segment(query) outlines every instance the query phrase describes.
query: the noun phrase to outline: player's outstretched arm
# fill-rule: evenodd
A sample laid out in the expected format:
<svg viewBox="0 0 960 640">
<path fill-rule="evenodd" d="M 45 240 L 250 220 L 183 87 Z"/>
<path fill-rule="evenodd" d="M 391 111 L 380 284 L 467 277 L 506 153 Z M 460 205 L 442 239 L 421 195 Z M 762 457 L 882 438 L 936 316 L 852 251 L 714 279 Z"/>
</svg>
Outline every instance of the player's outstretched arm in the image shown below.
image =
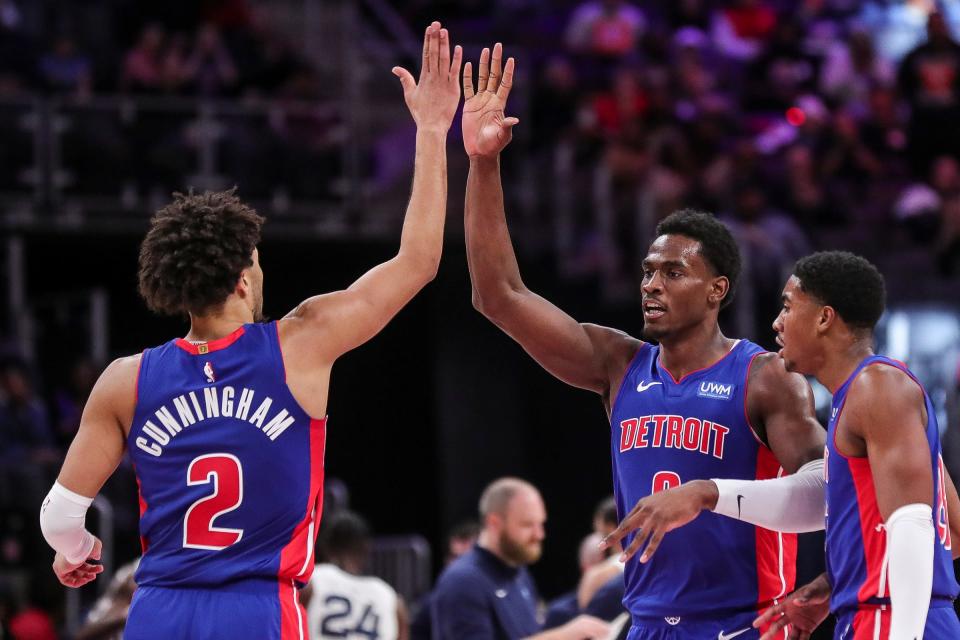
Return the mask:
<svg viewBox="0 0 960 640">
<path fill-rule="evenodd" d="M 886 365 L 873 365 L 865 368 L 851 384 L 839 425 L 855 438 L 863 439 L 876 493 L 877 505 L 886 530 L 888 591 L 891 601 L 891 638 L 921 638 L 923 634 L 932 588 L 936 529 L 932 517 L 932 500 L 934 493 L 934 475 L 925 428 L 927 418 L 924 397 L 919 385 L 901 370 Z"/>
<path fill-rule="evenodd" d="M 104 567 L 88 561 L 100 559 L 100 541 L 85 529 L 85 514 L 93 499 L 120 462 L 125 446 L 124 426 L 132 422 L 136 399 L 136 384 L 140 355 L 115 361 L 103 372 L 95 385 L 85 406 L 78 431 L 69 449 L 56 483 L 41 506 L 40 516 L 41 528 L 46 540 L 56 551 L 53 569 L 62 584 L 72 587 L 79 587 L 95 579 Z"/>
<path fill-rule="evenodd" d="M 474 89 L 471 62 L 464 66 L 464 96 L 463 131 L 464 145 L 470 161 L 465 204 L 465 232 L 474 306 L 521 345 L 535 360 L 556 377 L 572 385 L 604 394 L 610 389 L 610 368 L 621 369 L 640 343 L 619 331 L 595 325 L 580 323 L 548 301 L 529 290 L 522 281 L 506 221 L 498 155 L 509 144 L 517 118 L 505 117 L 504 110 L 512 84 L 515 65 L 513 57 L 502 63 L 503 51 L 499 42 L 492 50 L 484 49 L 480 58 L 477 83 Z"/>
<path fill-rule="evenodd" d="M 441 255 L 447 199 L 447 173 L 446 138 L 460 99 L 459 74 L 463 50 L 457 45 L 451 55 L 449 34 L 437 21 L 427 28 L 424 40 L 422 67 L 418 81 L 405 69 L 396 66 L 392 72 L 400 79 L 406 103 L 417 125 L 416 149 L 413 187 L 403 226 L 399 251 L 395 257 L 371 269 L 345 290 L 309 298 L 288 315 L 284 332 L 292 348 L 315 354 L 330 361 L 371 339 L 436 275 Z"/>
</svg>

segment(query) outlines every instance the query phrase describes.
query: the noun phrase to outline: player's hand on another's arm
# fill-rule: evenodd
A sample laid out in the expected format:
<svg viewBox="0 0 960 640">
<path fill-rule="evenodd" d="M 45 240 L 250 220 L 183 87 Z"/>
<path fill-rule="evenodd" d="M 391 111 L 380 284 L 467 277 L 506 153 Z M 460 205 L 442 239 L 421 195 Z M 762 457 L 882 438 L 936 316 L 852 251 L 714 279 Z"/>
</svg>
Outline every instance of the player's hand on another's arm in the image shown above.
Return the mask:
<svg viewBox="0 0 960 640">
<path fill-rule="evenodd" d="M 449 33 L 437 22 L 433 22 L 427 29 L 424 39 L 422 63 L 419 80 L 415 80 L 409 71 L 399 66 L 392 69 L 393 74 L 399 78 L 403 89 L 405 101 L 416 123 L 419 130 L 440 132 L 446 134 L 450 128 L 460 100 L 460 90 L 459 79 L 462 56 L 462 50 L 459 45 L 455 47 L 451 58 Z"/>
<path fill-rule="evenodd" d="M 462 122 L 463 139 L 466 152 L 471 157 L 494 157 L 505 148 L 512 138 L 512 128 L 520 121 L 515 117 L 506 117 L 504 110 L 513 82 L 515 62 L 513 58 L 508 58 L 505 67 L 502 63 L 503 49 L 501 44 L 497 43 L 493 49 L 492 58 L 490 49 L 484 48 L 481 54 L 476 88 L 474 87 L 472 64 L 468 61 L 464 67 L 463 82 L 465 99 Z"/>
<path fill-rule="evenodd" d="M 66 586 L 74 588 L 80 587 L 96 579 L 97 575 L 103 572 L 103 567 L 99 562 L 102 551 L 102 542 L 94 536 L 94 546 L 87 559 L 83 562 L 74 564 L 69 562 L 60 552 L 56 553 L 52 568 L 59 581 Z"/>
<path fill-rule="evenodd" d="M 753 626 L 758 629 L 769 623 L 769 627 L 760 640 L 773 640 L 780 637 L 781 630 L 790 624 L 789 640 L 808 640 L 813 632 L 829 615 L 829 603 L 831 588 L 824 573 L 817 578 L 789 595 L 785 600 L 769 608 L 753 622 Z"/>
<path fill-rule="evenodd" d="M 614 544 L 620 544 L 623 538 L 633 531 L 637 532 L 630 544 L 626 547 L 621 555 L 621 561 L 625 562 L 646 546 L 640 558 L 640 562 L 645 563 L 653 556 L 666 533 L 692 521 L 705 509 L 711 509 L 716 504 L 718 493 L 716 484 L 706 480 L 695 480 L 673 488 L 656 493 L 639 500 L 628 516 L 621 521 L 620 525 L 601 542 L 601 549 L 611 548 Z"/>
</svg>

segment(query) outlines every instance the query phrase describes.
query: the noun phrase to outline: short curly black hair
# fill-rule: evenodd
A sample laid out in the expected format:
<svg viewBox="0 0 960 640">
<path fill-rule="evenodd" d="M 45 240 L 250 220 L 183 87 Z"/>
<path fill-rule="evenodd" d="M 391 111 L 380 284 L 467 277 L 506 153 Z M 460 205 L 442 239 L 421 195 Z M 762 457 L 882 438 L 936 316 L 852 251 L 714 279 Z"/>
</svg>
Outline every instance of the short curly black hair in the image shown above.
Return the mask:
<svg viewBox="0 0 960 640">
<path fill-rule="evenodd" d="M 139 292 L 151 310 L 162 314 L 175 315 L 190 313 L 201 315 L 220 309 L 234 288 L 243 269 L 252 266 L 252 253 L 259 241 L 264 219 L 235 195 L 235 188 L 225 191 L 182 194 L 174 194 L 172 202 L 158 211 L 151 220 L 149 229 L 140 247 L 139 262 Z"/>
<path fill-rule="evenodd" d="M 656 227 L 656 235 L 681 235 L 698 241 L 700 245 L 700 253 L 716 275 L 726 277 L 729 282 L 729 290 L 721 304 L 722 309 L 732 302 L 741 273 L 741 258 L 738 246 L 727 226 L 710 213 L 691 209 L 684 209 L 675 212 L 663 219 Z"/>
<path fill-rule="evenodd" d="M 800 259 L 794 267 L 793 273 L 799 281 L 801 290 L 815 298 L 824 305 L 831 306 L 846 324 L 856 329 L 873 329 L 884 311 L 886 295 L 884 279 L 875 266 L 863 257 L 844 251 L 823 251 Z"/>
</svg>

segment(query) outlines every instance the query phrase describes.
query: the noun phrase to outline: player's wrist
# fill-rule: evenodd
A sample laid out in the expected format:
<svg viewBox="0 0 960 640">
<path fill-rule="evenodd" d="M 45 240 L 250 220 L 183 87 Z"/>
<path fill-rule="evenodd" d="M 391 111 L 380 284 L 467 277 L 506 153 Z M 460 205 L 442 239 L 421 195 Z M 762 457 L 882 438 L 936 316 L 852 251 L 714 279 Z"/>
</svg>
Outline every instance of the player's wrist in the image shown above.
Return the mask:
<svg viewBox="0 0 960 640">
<path fill-rule="evenodd" d="M 495 168 L 499 166 L 500 152 L 498 152 L 491 154 L 482 154 L 478 153 L 469 155 L 469 160 L 471 167 L 484 168 Z"/>
<path fill-rule="evenodd" d="M 695 486 L 701 510 L 706 510 L 713 511 L 716 507 L 719 497 L 719 489 L 717 484 L 711 480 L 696 480 L 689 483 Z"/>
</svg>

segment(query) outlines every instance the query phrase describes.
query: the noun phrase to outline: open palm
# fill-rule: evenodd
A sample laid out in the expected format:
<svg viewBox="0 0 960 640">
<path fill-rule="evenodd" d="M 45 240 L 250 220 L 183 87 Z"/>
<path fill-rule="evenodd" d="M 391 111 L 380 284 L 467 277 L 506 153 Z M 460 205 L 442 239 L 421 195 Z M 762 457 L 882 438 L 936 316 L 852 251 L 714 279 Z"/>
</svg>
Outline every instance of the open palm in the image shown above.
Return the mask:
<svg viewBox="0 0 960 640">
<path fill-rule="evenodd" d="M 468 156 L 493 156 L 501 152 L 512 139 L 512 127 L 520 121 L 514 117 L 505 117 L 504 108 L 513 83 L 514 59 L 510 57 L 502 68 L 502 45 L 498 43 L 493 47 L 492 60 L 490 49 L 483 49 L 479 64 L 479 73 L 476 91 L 474 89 L 471 63 L 467 62 L 464 67 L 463 82 L 465 102 L 463 110 L 462 129 L 464 144 Z"/>
</svg>

